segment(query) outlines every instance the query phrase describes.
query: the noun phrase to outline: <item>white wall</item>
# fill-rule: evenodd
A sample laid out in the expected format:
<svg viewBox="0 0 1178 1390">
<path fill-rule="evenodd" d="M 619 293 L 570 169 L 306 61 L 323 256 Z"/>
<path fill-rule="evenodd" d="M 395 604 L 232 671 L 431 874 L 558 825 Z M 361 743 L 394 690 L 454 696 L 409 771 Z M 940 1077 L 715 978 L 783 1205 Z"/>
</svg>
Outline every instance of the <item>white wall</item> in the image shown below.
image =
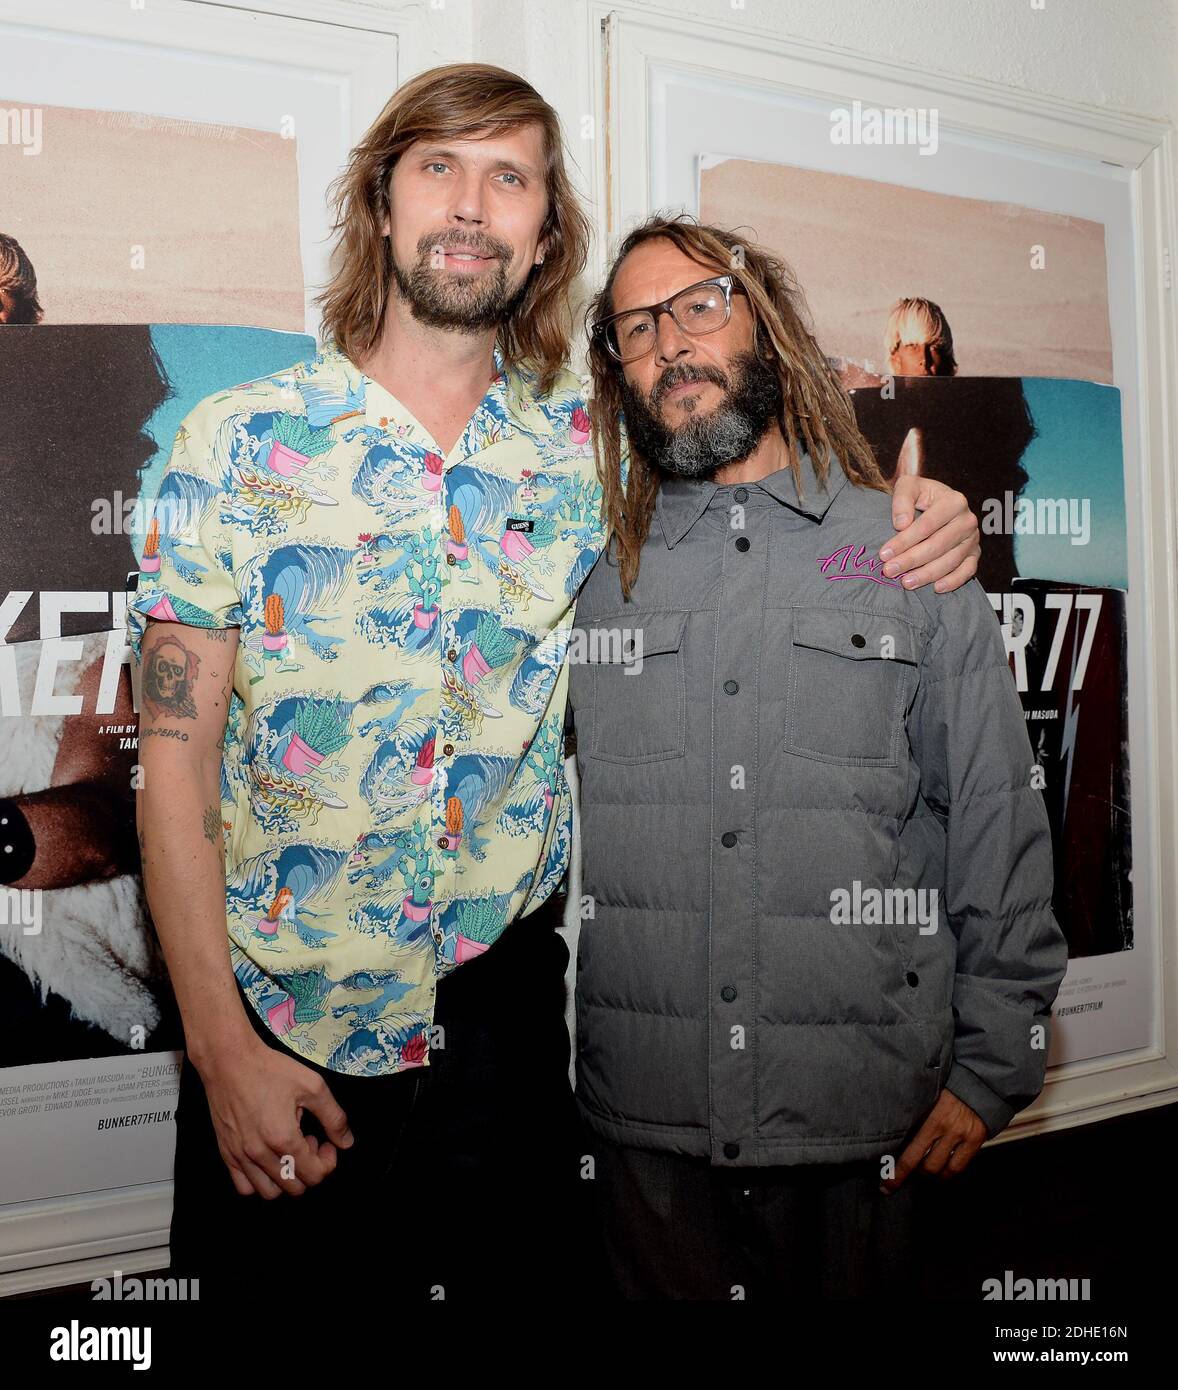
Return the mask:
<svg viewBox="0 0 1178 1390">
<path fill-rule="evenodd" d="M 959 76 L 979 78 L 1009 87 L 1144 115 L 1178 119 L 1178 3 L 1174 0 L 678 0 L 671 5 L 638 0 L 617 0 L 617 11 L 672 14 L 838 47 Z M 474 57 L 518 70 L 555 101 L 583 56 L 577 44 L 566 40 L 586 34 L 582 0 L 468 0 L 472 12 Z"/>
<path fill-rule="evenodd" d="M 837 48 L 956 76 L 991 82 L 1001 87 L 1178 123 L 1178 0 L 672 0 L 617 0 L 612 9 L 633 14 L 660 14 Z M 556 107 L 564 124 L 575 176 L 583 194 L 588 192 L 596 144 L 582 132 L 582 119 L 592 110 L 590 53 L 601 40 L 590 28 L 588 0 L 426 0 L 445 7 L 429 17 L 447 62 L 465 58 L 502 65 L 525 76 Z"/>
</svg>

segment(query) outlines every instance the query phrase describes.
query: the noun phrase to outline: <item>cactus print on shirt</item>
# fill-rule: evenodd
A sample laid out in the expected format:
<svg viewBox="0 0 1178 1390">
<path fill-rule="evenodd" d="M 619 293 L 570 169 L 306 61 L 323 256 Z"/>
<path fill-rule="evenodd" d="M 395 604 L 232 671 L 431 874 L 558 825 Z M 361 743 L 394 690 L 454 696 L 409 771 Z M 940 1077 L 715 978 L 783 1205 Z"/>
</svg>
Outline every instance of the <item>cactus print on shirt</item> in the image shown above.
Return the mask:
<svg viewBox="0 0 1178 1390">
<path fill-rule="evenodd" d="M 237 980 L 257 1014 L 295 1053 L 341 1073 L 380 1075 L 427 1063 L 436 978 L 486 950 L 511 921 L 535 908 L 557 888 L 569 863 L 571 805 L 563 767 L 566 656 L 577 591 L 604 544 L 601 498 L 580 381 L 566 370 L 548 395 L 536 395 L 534 375 L 495 356 L 498 374 L 448 457 L 397 399 L 330 345 L 305 363 L 204 398 L 183 420 L 163 476 L 126 625 L 137 660 L 148 616 L 197 627 L 240 627 L 221 777 L 229 949 Z M 172 688 L 186 678 L 183 648 L 158 646 L 144 678 Z"/>
</svg>

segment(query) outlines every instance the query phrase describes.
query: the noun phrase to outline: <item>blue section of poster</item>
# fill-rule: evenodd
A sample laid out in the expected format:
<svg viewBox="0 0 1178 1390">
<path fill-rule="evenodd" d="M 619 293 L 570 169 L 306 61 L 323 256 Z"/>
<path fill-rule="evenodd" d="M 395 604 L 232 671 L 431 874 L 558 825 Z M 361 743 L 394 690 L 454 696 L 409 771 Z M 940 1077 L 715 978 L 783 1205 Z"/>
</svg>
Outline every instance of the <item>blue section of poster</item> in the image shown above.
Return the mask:
<svg viewBox="0 0 1178 1390">
<path fill-rule="evenodd" d="M 891 480 L 902 469 L 933 477 L 962 491 L 979 517 L 982 554 L 977 575 L 998 615 L 1024 712 L 1053 836 L 1055 879 L 1053 906 L 1074 958 L 1125 951 L 1133 947 L 1133 918 L 1126 633 L 1127 549 L 1119 390 L 1082 380 L 948 377 L 899 377 L 851 392 L 857 418 L 882 471 Z"/>
</svg>

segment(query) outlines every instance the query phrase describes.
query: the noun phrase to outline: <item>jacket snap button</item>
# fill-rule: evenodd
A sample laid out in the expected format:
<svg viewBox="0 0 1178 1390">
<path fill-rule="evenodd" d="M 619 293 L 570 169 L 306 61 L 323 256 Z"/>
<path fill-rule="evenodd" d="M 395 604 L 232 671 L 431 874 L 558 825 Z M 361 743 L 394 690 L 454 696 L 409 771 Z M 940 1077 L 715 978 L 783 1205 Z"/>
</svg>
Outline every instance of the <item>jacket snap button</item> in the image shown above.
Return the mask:
<svg viewBox="0 0 1178 1390">
<path fill-rule="evenodd" d="M 743 487 L 738 487 L 733 494 L 735 502 L 742 503 L 747 501 L 749 495 L 747 489 Z"/>
<path fill-rule="evenodd" d="M 911 987 L 916 987 L 919 983 L 919 977 L 917 973 L 913 971 L 908 971 L 905 977 L 906 983 Z"/>
<path fill-rule="evenodd" d="M 737 841 L 737 837 L 735 833 L 731 832 L 725 832 L 721 838 L 721 842 L 724 847 L 733 847 Z"/>
<path fill-rule="evenodd" d="M 731 986 L 725 986 L 720 990 L 721 997 L 724 1002 L 733 1002 L 737 996 L 737 992 L 735 988 Z"/>
<path fill-rule="evenodd" d="M 740 537 L 735 541 L 735 545 L 738 551 L 742 552 L 747 552 L 751 543 L 747 537 Z"/>
<path fill-rule="evenodd" d="M 729 680 L 724 683 L 724 689 L 727 694 L 733 695 L 739 692 L 739 684 L 733 680 Z"/>
<path fill-rule="evenodd" d="M 723 1147 L 723 1153 L 725 1158 L 733 1160 L 739 1157 L 741 1150 L 739 1144 L 734 1142 L 726 1142 Z"/>
<path fill-rule="evenodd" d="M 866 640 L 862 634 L 856 633 L 851 636 L 851 644 L 857 648 L 863 648 L 866 644 Z"/>
</svg>

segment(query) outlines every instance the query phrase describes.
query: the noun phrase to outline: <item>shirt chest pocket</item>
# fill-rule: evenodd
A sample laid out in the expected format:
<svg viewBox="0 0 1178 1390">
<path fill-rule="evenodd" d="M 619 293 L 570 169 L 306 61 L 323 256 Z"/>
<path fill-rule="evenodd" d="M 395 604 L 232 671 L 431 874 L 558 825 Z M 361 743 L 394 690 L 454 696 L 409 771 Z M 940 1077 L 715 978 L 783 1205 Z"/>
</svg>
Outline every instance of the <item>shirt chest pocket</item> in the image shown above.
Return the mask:
<svg viewBox="0 0 1178 1390">
<path fill-rule="evenodd" d="M 785 707 L 785 752 L 834 764 L 880 767 L 896 766 L 904 743 L 904 718 L 916 688 L 917 644 L 912 626 L 893 615 L 843 609 L 794 608 Z"/>
<path fill-rule="evenodd" d="M 686 727 L 686 694 L 683 644 L 688 612 L 627 613 L 594 619 L 582 629 L 583 653 L 592 693 L 592 709 L 587 742 L 581 729 L 578 733 L 579 745 L 586 756 L 617 763 L 639 763 L 684 756 Z"/>
</svg>

